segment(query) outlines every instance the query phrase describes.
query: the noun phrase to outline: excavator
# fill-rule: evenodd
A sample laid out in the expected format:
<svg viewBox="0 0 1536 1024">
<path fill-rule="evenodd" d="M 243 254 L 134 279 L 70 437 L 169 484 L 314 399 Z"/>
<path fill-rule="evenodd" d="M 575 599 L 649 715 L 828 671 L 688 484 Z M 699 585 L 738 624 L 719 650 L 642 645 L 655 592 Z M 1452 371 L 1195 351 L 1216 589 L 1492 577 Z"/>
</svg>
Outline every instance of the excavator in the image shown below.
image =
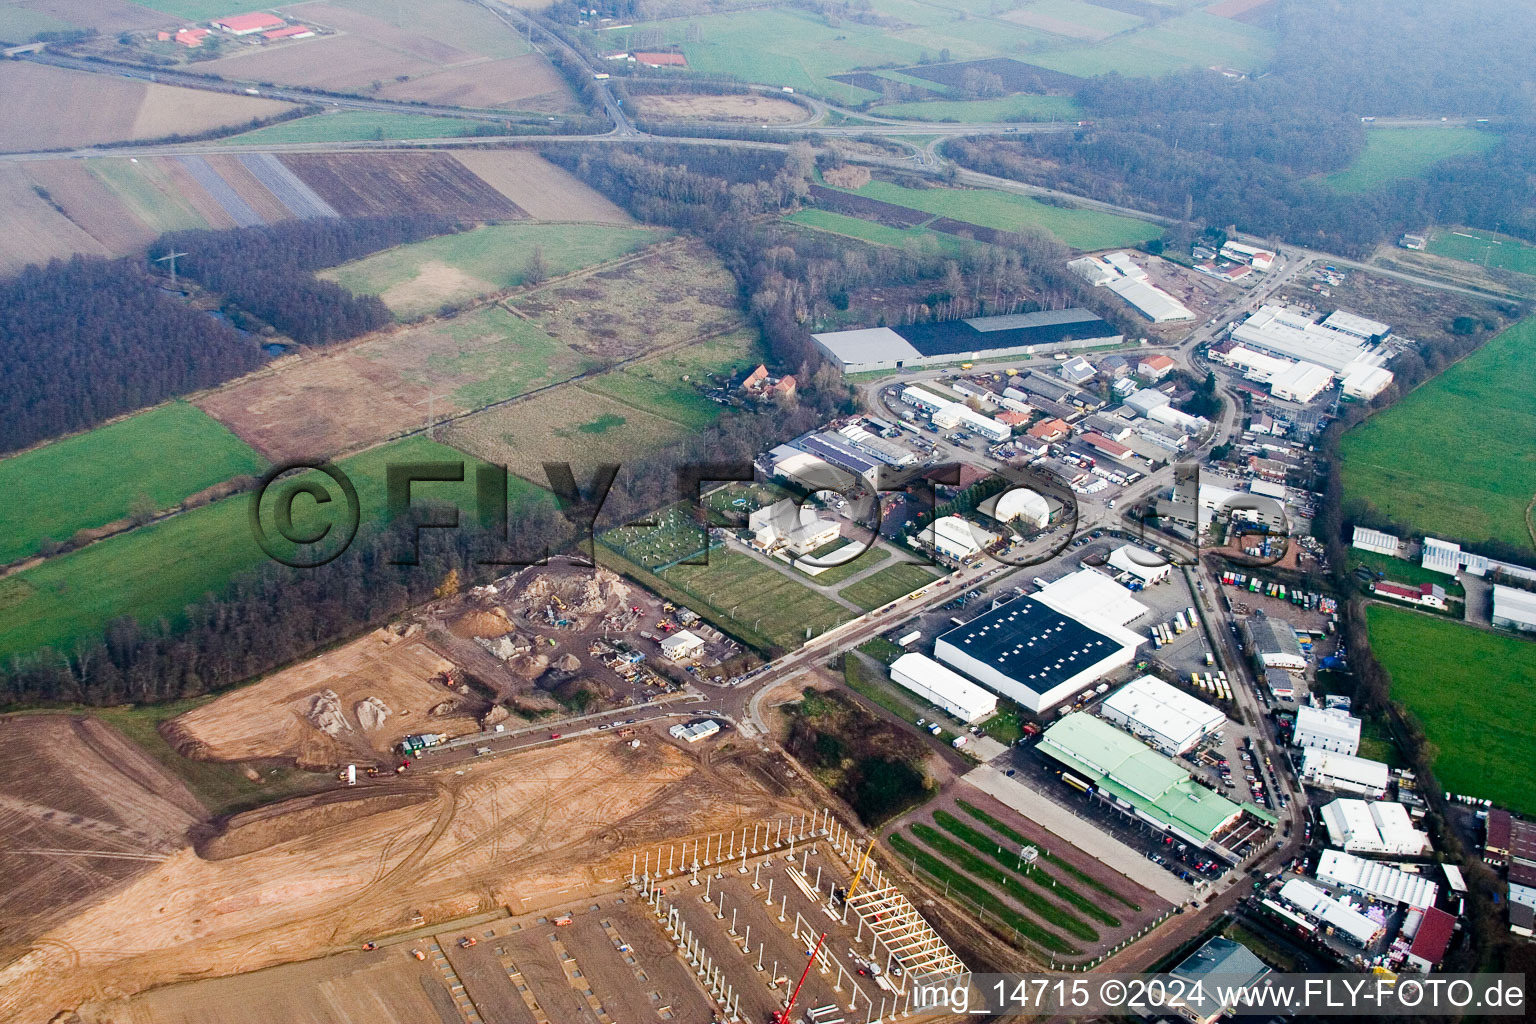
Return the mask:
<svg viewBox="0 0 1536 1024">
<path fill-rule="evenodd" d="M 790 1024 L 792 1011 L 800 992 L 812 966 L 816 963 L 816 957 L 824 943 L 827 933 L 823 932 L 808 956 L 808 960 L 805 968 L 785 1007 L 781 1010 L 777 1010 L 771 1015 L 768 1024 Z"/>
</svg>

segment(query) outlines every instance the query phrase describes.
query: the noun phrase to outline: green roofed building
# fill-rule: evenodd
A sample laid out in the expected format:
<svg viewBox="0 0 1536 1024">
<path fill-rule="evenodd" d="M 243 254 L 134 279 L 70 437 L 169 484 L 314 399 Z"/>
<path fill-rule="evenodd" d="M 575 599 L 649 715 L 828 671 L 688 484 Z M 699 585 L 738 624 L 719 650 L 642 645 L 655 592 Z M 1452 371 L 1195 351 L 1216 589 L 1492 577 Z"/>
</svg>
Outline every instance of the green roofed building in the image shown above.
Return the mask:
<svg viewBox="0 0 1536 1024">
<path fill-rule="evenodd" d="M 1214 791 L 1195 783 L 1183 768 L 1139 740 L 1090 714 L 1079 712 L 1066 715 L 1045 731 L 1037 749 L 1064 767 L 1068 773 L 1089 784 L 1094 794 L 1130 815 L 1171 832 L 1187 842 L 1220 851 L 1234 849 L 1258 830 L 1275 823 L 1276 818 L 1252 804 L 1236 804 Z"/>
</svg>

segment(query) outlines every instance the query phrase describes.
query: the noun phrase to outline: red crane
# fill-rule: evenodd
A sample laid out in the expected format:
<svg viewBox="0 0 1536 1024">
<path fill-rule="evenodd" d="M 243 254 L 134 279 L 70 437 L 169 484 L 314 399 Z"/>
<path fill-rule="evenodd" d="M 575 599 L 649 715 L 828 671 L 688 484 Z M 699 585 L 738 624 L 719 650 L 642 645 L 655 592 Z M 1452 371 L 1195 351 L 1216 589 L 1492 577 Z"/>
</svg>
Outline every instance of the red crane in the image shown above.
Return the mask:
<svg viewBox="0 0 1536 1024">
<path fill-rule="evenodd" d="M 826 933 L 822 933 L 809 955 L 807 964 L 787 1004 L 782 1010 L 776 1011 L 771 1019 L 770 1024 L 788 1024 L 791 1019 L 791 1012 L 800 991 L 826 937 Z"/>
</svg>

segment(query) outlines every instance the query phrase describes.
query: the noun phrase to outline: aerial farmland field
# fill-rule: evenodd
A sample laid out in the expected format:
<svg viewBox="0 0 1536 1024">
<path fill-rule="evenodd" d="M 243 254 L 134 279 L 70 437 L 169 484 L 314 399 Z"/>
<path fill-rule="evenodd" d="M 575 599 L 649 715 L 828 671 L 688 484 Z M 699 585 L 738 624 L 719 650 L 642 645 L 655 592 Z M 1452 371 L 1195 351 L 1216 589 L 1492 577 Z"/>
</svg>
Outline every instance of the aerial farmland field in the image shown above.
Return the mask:
<svg viewBox="0 0 1536 1024">
<path fill-rule="evenodd" d="M 262 472 L 264 460 L 221 425 L 190 404 L 175 402 L 0 460 L 0 490 L 7 498 L 0 506 L 0 565 L 34 553 L 45 537 L 64 542 L 77 531 L 103 526 L 127 516 L 141 495 L 154 510 L 170 508 L 199 491 L 236 476 Z"/>
<path fill-rule="evenodd" d="M 1511 386 L 1512 381 L 1529 380 L 1536 369 L 1536 319 L 1526 318 L 1488 341 L 1478 351 L 1422 385 L 1385 412 L 1378 413 L 1343 436 L 1340 451 L 1346 500 L 1362 498 L 1406 530 L 1469 542 L 1494 539 L 1528 548 L 1534 545 L 1527 513 L 1536 492 L 1536 468 L 1529 442 L 1536 434 L 1536 413 L 1526 389 Z M 1417 453 L 1415 459 L 1403 459 L 1404 450 Z"/>
<path fill-rule="evenodd" d="M 424 115 L 355 110 L 337 110 L 273 124 L 221 140 L 226 145 L 269 145 L 306 142 L 338 142 L 372 140 L 411 139 L 470 136 L 495 126 L 483 121 Z"/>
<path fill-rule="evenodd" d="M 1020 93 L 998 99 L 978 100 L 937 100 L 877 105 L 869 110 L 871 114 L 887 117 L 939 122 L 950 121 L 970 123 L 980 122 L 1072 120 L 1081 115 L 1078 106 L 1071 96 L 1037 95 Z"/>
<path fill-rule="evenodd" d="M 625 225 L 632 224 L 633 220 L 625 211 L 566 171 L 550 163 L 535 153 L 517 149 L 469 150 L 454 154 L 456 159 L 478 177 L 532 217 L 539 220 L 584 222 Z"/>
<path fill-rule="evenodd" d="M 1516 238 L 1479 229 L 1459 228 L 1436 228 L 1428 244 L 1428 251 L 1433 254 L 1519 273 L 1536 276 L 1536 246 Z"/>
<path fill-rule="evenodd" d="M 0 146 L 9 151 L 62 149 L 116 141 L 157 139 L 176 134 L 188 135 L 274 116 L 292 109 L 292 104 L 263 98 L 179 88 L 113 76 L 92 74 L 25 62 L 7 61 L 0 63 L 0 91 L 8 100 L 0 109 Z"/>
<path fill-rule="evenodd" d="M 669 236 L 665 229 L 588 225 L 515 223 L 485 226 L 391 249 L 321 273 L 322 277 L 336 281 L 354 293 L 379 295 L 400 320 L 409 320 L 470 299 L 511 289 L 524 283 L 533 250 L 541 252 L 549 275 L 556 276 L 622 256 Z"/>
<path fill-rule="evenodd" d="M 854 238 L 875 244 L 904 249 L 930 246 L 936 249 L 957 250 L 965 244 L 962 240 L 921 227 L 898 228 L 843 214 L 819 209 L 803 209 L 784 217 L 787 221 L 809 228 Z"/>
<path fill-rule="evenodd" d="M 0 656 L 26 652 L 47 645 L 65 646 L 78 637 L 98 636 L 111 620 L 130 614 L 145 622 L 164 616 L 175 621 L 190 603 L 223 589 L 236 574 L 259 565 L 266 557 L 250 533 L 247 496 L 234 496 L 113 537 L 0 579 Z M 363 522 L 379 522 L 385 515 L 385 467 L 393 461 L 464 461 L 461 453 L 418 435 L 339 462 L 358 490 Z M 473 501 L 472 488 L 459 485 L 432 484 L 419 486 L 417 500 Z"/>
<path fill-rule="evenodd" d="M 1335 191 L 1346 193 L 1365 192 L 1394 180 L 1417 177 L 1434 164 L 1454 156 L 1486 153 L 1497 144 L 1497 136 L 1462 124 L 1445 126 L 1372 128 L 1366 131 L 1366 148 L 1352 165 L 1323 179 Z"/>
<path fill-rule="evenodd" d="M 1536 641 L 1479 629 L 1416 612 L 1372 603 L 1367 610 L 1370 647 L 1392 678 L 1391 699 L 1405 706 L 1419 721 L 1436 752 L 1433 769 L 1444 791 L 1488 799 L 1525 815 L 1536 814 L 1536 759 L 1525 724 L 1536 710 Z M 1469 681 L 1475 681 L 1476 698 L 1469 698 Z"/>
<path fill-rule="evenodd" d="M 856 191 L 858 195 L 979 225 L 1006 231 L 1033 229 L 1047 231 L 1071 247 L 1086 250 L 1132 245 L 1160 235 L 1163 231 L 1157 225 L 1127 217 L 1084 209 L 1070 209 L 1048 205 L 1027 197 L 989 190 L 939 188 L 915 189 L 875 180 Z"/>
</svg>

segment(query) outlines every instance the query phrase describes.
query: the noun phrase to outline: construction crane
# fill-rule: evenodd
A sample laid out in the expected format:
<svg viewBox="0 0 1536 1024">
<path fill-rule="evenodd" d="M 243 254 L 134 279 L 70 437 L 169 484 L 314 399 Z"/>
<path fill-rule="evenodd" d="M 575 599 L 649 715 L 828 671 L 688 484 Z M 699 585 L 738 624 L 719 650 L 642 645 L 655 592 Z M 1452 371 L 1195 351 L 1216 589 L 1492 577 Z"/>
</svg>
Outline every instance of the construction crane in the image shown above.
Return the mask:
<svg viewBox="0 0 1536 1024">
<path fill-rule="evenodd" d="M 809 954 L 806 966 L 785 1007 L 781 1010 L 775 1011 L 770 1020 L 770 1024 L 789 1024 L 793 1007 L 812 966 L 816 961 L 816 957 L 824 942 L 827 933 L 823 932 Z"/>
<path fill-rule="evenodd" d="M 845 902 L 854 895 L 862 879 L 863 873 L 874 844 L 873 837 L 866 848 L 858 866 L 855 876 L 844 896 L 843 901 Z"/>
</svg>

